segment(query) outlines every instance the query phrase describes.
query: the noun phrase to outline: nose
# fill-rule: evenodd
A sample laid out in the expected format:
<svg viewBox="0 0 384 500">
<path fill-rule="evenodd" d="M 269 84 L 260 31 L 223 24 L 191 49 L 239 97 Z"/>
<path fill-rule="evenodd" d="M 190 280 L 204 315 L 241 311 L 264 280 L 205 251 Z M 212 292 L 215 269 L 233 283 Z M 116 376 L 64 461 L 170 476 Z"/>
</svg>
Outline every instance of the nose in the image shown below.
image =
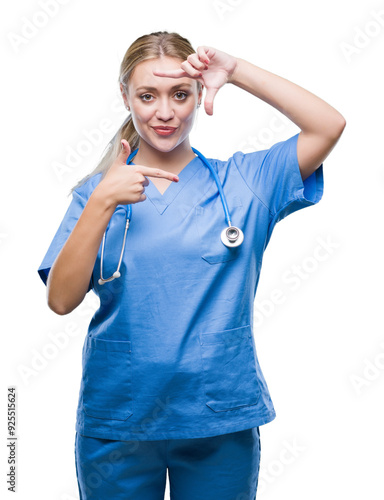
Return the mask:
<svg viewBox="0 0 384 500">
<path fill-rule="evenodd" d="M 164 121 L 168 121 L 172 119 L 174 116 L 174 110 L 172 104 L 169 100 L 165 98 L 166 99 L 159 99 L 158 101 L 158 105 L 156 111 L 156 115 L 157 119 Z"/>
</svg>

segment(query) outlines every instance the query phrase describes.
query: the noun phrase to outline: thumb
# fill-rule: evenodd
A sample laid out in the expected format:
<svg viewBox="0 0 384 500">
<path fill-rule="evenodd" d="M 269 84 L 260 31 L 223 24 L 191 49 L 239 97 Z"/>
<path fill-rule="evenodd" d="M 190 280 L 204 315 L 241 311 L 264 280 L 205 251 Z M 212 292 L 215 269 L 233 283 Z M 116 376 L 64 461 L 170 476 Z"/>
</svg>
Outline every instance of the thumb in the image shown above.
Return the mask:
<svg viewBox="0 0 384 500">
<path fill-rule="evenodd" d="M 207 114 L 209 115 L 213 115 L 213 102 L 216 95 L 219 89 L 217 88 L 207 88 L 206 91 L 206 95 L 204 103 L 204 107 Z"/>
<path fill-rule="evenodd" d="M 121 142 L 121 151 L 119 157 L 124 164 L 126 164 L 127 159 L 129 156 L 131 152 L 131 149 L 129 143 L 124 139 L 122 139 Z"/>
</svg>

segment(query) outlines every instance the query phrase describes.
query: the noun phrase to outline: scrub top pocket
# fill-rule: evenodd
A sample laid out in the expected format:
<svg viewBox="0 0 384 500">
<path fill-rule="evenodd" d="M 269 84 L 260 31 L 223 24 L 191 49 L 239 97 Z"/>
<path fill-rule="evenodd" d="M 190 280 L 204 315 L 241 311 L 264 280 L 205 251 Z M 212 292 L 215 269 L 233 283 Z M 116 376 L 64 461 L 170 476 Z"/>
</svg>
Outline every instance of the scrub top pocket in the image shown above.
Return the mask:
<svg viewBox="0 0 384 500">
<path fill-rule="evenodd" d="M 200 342 L 203 366 L 203 378 L 205 387 L 206 405 L 216 412 L 229 410 L 257 404 L 260 394 L 260 389 L 257 376 L 253 347 L 251 326 L 247 325 L 239 328 L 217 332 L 200 334 Z"/>
<path fill-rule="evenodd" d="M 125 420 L 132 415 L 131 365 L 131 342 L 100 339 L 89 336 L 84 347 L 83 370 L 83 409 L 87 415 L 97 418 L 115 420 Z"/>
<path fill-rule="evenodd" d="M 221 263 L 233 260 L 238 256 L 241 250 L 241 246 L 229 248 L 224 245 L 221 240 L 221 232 L 228 226 L 220 196 L 217 196 L 206 203 L 195 206 L 195 218 L 199 240 L 201 257 L 209 263 L 214 264 Z M 232 225 L 239 227 L 244 233 L 244 218 L 242 202 L 239 196 L 227 197 L 227 202 Z"/>
</svg>

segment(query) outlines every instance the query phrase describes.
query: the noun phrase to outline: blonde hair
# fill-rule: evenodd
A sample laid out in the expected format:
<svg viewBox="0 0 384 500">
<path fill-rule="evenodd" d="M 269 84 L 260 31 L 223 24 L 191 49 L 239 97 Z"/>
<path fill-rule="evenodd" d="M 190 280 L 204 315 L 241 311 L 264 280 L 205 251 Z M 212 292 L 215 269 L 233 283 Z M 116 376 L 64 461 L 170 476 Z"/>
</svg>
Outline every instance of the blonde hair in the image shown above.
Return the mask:
<svg viewBox="0 0 384 500">
<path fill-rule="evenodd" d="M 189 41 L 185 38 L 174 32 L 161 31 L 141 36 L 133 42 L 126 52 L 120 66 L 120 74 L 117 82 L 122 86 L 126 95 L 129 79 L 135 68 L 139 63 L 151 59 L 156 59 L 163 56 L 173 57 L 184 60 L 195 51 Z M 74 189 L 80 186 L 91 177 L 101 172 L 103 178 L 114 161 L 121 152 L 121 140 L 124 139 L 129 143 L 132 151 L 139 147 L 140 137 L 133 124 L 131 114 L 129 114 L 107 146 L 99 163 L 93 171 L 82 179 L 71 189 L 71 194 Z M 197 82 L 199 92 L 201 89 L 201 83 Z"/>
</svg>

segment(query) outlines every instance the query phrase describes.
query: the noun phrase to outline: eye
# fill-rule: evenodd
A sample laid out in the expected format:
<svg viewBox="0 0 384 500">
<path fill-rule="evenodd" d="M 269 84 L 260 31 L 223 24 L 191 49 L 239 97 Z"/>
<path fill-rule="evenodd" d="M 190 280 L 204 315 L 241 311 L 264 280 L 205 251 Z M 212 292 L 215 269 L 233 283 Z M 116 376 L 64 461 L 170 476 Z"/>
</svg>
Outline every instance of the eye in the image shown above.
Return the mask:
<svg viewBox="0 0 384 500">
<path fill-rule="evenodd" d="M 151 94 L 142 94 L 140 97 L 142 100 L 147 102 L 150 101 L 151 96 L 152 98 Z M 147 98 L 148 96 L 148 100 Z"/>
<path fill-rule="evenodd" d="M 188 93 L 183 91 L 177 91 L 175 95 L 177 100 L 183 100 L 187 98 L 188 97 Z"/>
</svg>

